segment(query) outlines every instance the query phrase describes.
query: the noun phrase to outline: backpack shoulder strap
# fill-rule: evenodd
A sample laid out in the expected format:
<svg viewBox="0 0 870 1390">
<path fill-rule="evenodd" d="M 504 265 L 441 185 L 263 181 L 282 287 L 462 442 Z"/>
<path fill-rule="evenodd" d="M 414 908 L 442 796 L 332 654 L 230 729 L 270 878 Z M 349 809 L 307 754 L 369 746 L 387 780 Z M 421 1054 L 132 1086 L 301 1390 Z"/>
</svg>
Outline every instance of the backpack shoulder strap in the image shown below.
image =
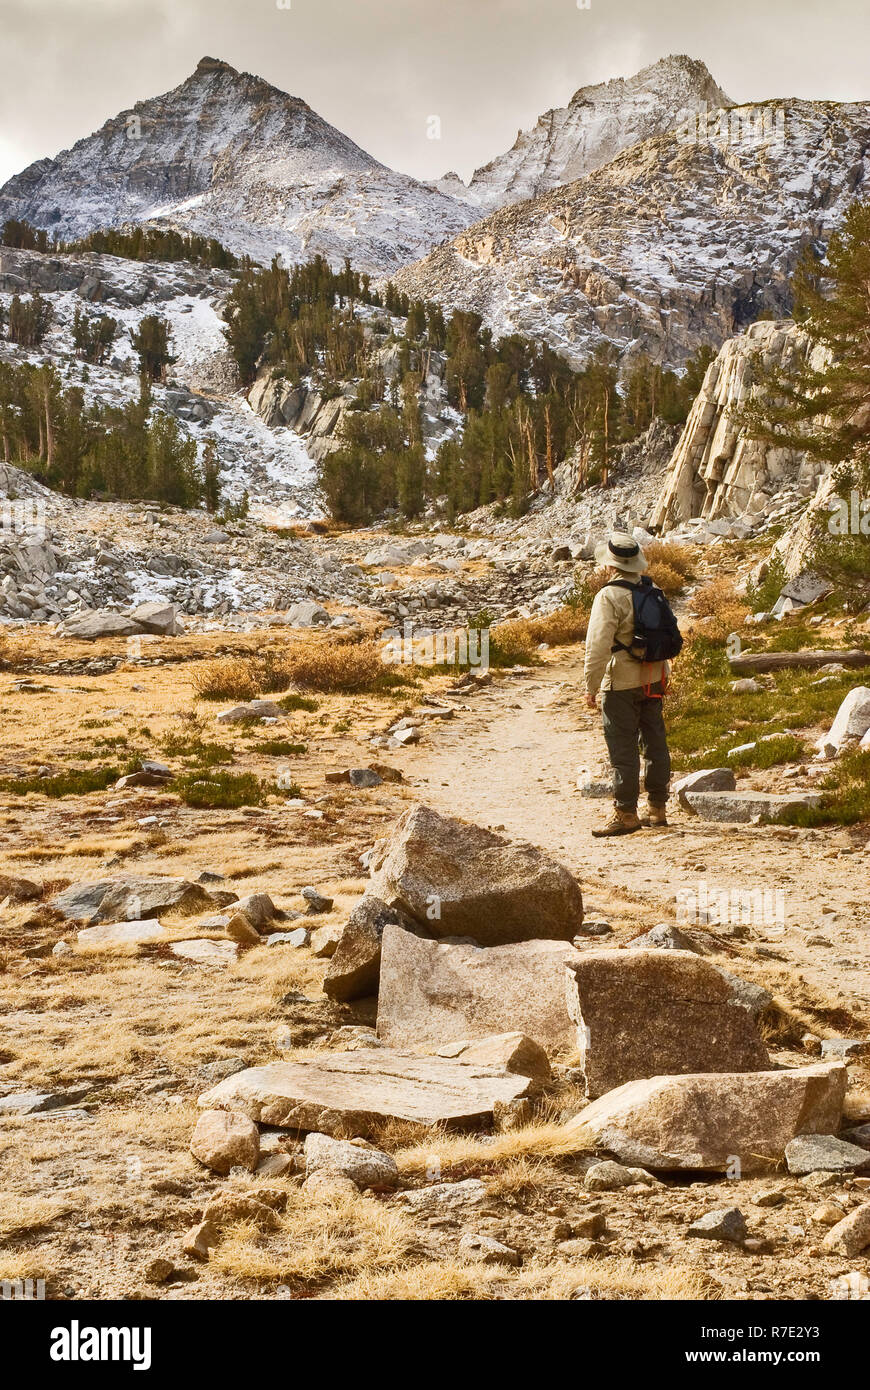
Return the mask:
<svg viewBox="0 0 870 1390">
<path fill-rule="evenodd" d="M 604 587 L 617 587 L 630 592 L 632 596 L 632 608 L 634 608 L 634 596 L 639 590 L 639 585 L 632 582 L 626 579 L 614 579 L 609 581 Z M 619 651 L 623 651 L 635 660 L 642 660 L 642 658 L 638 658 L 631 646 L 615 640 L 611 647 L 611 653 L 613 654 Z"/>
</svg>

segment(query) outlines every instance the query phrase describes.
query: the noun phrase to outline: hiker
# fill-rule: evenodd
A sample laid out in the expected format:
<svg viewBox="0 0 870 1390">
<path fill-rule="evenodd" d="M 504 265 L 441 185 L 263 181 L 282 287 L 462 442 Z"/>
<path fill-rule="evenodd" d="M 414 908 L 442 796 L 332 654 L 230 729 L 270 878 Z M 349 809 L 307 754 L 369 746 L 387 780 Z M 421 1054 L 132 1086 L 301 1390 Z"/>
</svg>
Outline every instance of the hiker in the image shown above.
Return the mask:
<svg viewBox="0 0 870 1390">
<path fill-rule="evenodd" d="M 642 549 L 629 533 L 615 531 L 595 551 L 596 562 L 608 571 L 610 579 L 594 598 L 586 640 L 585 659 L 586 704 L 593 710 L 600 691 L 604 734 L 613 771 L 614 812 L 608 820 L 591 833 L 597 837 L 630 834 L 644 826 L 667 827 L 670 761 L 663 715 L 663 702 L 670 667 L 667 657 L 676 655 L 683 642 L 664 594 L 645 575 L 648 565 Z M 643 749 L 648 810 L 642 821 L 638 816 L 640 781 L 639 742 Z"/>
</svg>

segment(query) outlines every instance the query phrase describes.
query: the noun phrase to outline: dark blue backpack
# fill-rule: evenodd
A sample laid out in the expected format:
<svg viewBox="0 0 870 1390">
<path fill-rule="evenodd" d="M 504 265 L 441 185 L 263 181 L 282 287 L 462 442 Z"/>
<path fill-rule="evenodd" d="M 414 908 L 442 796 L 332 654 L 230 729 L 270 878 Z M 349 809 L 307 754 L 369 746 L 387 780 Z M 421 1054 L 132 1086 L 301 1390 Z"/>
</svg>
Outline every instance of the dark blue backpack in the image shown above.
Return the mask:
<svg viewBox="0 0 870 1390">
<path fill-rule="evenodd" d="M 608 586 L 624 588 L 632 593 L 635 629 L 634 637 L 631 645 L 615 642 L 611 651 L 624 650 L 635 660 L 645 663 L 665 661 L 677 656 L 682 648 L 683 642 L 674 613 L 661 589 L 654 585 L 649 575 L 642 575 L 636 584 L 626 580 L 611 580 Z"/>
</svg>

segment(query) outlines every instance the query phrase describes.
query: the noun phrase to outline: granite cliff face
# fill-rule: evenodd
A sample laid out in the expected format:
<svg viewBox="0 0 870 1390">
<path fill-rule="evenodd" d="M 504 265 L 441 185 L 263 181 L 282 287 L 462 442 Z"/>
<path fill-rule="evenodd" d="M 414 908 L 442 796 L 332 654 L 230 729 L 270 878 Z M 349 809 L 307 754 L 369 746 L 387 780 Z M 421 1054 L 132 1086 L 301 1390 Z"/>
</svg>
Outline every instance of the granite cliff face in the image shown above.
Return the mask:
<svg viewBox="0 0 870 1390">
<path fill-rule="evenodd" d="M 811 498 L 825 469 L 804 452 L 772 446 L 750 436 L 740 422 L 738 410 L 751 397 L 760 365 L 789 367 L 809 358 L 817 366 L 822 352 L 795 323 L 762 321 L 725 344 L 708 370 L 668 466 L 663 487 L 651 518 L 651 524 L 666 531 L 694 516 L 709 519 L 762 516 L 774 498 L 788 488 L 801 498 Z"/>
<path fill-rule="evenodd" d="M 137 104 L 53 159 L 40 159 L 0 188 L 0 220 L 22 218 L 66 240 L 124 222 L 161 221 L 219 239 L 232 250 L 267 261 L 278 251 L 292 262 L 321 252 L 337 265 L 349 254 L 358 269 L 382 274 L 424 254 L 435 243 L 458 232 L 474 216 L 466 206 L 433 187 L 387 169 L 300 100 L 223 62 L 205 57 L 190 78 L 170 92 Z"/>
<path fill-rule="evenodd" d="M 645 139 L 582 179 L 491 214 L 395 277 L 402 290 L 480 313 L 497 334 L 519 332 L 542 339 L 579 364 L 596 348 L 612 343 L 622 355 L 645 351 L 667 365 L 679 366 L 702 344 L 720 345 L 766 312 L 782 318 L 791 311 L 789 284 L 801 247 L 809 240 L 822 247 L 848 205 L 864 188 L 870 168 L 870 106 L 793 100 L 736 108 L 715 119 Z"/>
<path fill-rule="evenodd" d="M 485 211 L 536 196 L 562 184 L 570 183 L 607 163 L 628 146 L 673 128 L 685 112 L 711 111 L 733 105 L 702 62 L 683 55 L 668 56 L 627 79 L 620 78 L 580 88 L 565 107 L 545 111 L 531 130 L 519 131 L 513 148 L 475 171 L 465 195 Z M 457 192 L 457 183 L 449 183 L 450 191 Z"/>
</svg>

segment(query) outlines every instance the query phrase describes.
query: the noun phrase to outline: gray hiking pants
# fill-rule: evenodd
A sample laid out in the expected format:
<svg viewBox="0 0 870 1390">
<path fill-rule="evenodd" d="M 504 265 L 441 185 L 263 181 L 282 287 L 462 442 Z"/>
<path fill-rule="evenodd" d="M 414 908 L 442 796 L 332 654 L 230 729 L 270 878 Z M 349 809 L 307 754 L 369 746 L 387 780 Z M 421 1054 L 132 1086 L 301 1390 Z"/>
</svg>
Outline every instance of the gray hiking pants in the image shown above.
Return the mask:
<svg viewBox="0 0 870 1390">
<path fill-rule="evenodd" d="M 603 730 L 614 775 L 614 802 L 620 810 L 636 810 L 640 787 L 640 747 L 645 757 L 644 786 L 650 801 L 660 806 L 667 802 L 671 767 L 662 710 L 663 700 L 644 693 L 641 687 L 603 691 L 601 697 Z M 656 684 L 650 688 L 659 693 L 662 685 Z"/>
</svg>

